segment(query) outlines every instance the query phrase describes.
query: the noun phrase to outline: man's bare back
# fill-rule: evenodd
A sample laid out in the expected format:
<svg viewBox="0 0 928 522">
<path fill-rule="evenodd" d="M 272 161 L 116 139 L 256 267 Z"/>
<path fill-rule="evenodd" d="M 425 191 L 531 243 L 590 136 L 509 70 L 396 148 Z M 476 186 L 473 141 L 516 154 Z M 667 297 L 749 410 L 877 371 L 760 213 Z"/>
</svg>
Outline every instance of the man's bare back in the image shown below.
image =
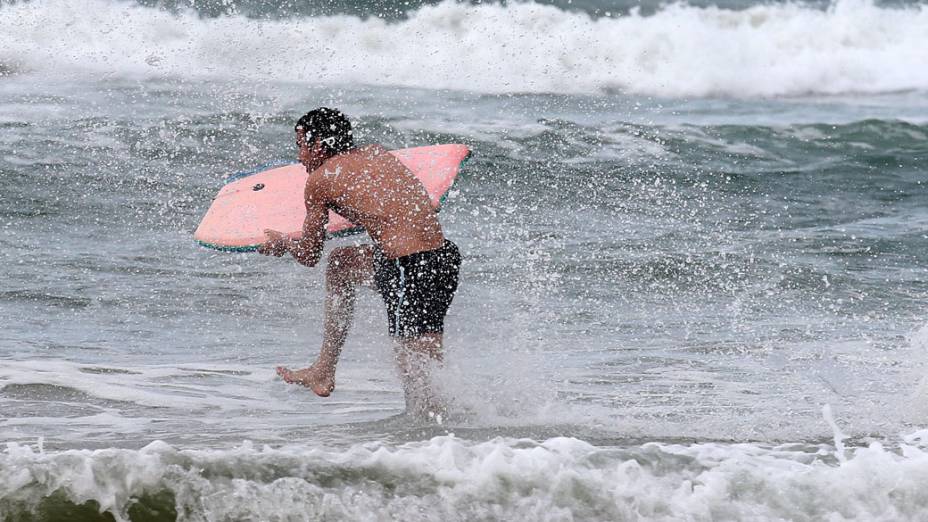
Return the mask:
<svg viewBox="0 0 928 522">
<path fill-rule="evenodd" d="M 330 158 L 310 175 L 306 187 L 306 205 L 322 204 L 356 224 L 363 226 L 372 239 L 388 258 L 398 258 L 418 252 L 436 249 L 444 243 L 444 237 L 436 213 L 423 186 L 401 162 L 380 145 L 370 145 Z"/>
</svg>

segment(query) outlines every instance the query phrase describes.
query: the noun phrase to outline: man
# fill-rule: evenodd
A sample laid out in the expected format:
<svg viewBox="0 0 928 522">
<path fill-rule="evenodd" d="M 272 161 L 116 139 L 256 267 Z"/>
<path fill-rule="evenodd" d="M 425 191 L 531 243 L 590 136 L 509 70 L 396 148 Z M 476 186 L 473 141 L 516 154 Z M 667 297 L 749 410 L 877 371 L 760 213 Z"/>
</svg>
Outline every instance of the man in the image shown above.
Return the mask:
<svg viewBox="0 0 928 522">
<path fill-rule="evenodd" d="M 309 175 L 305 188 L 306 216 L 300 240 L 291 240 L 278 231 L 266 230 L 267 241 L 257 249 L 260 253 L 279 257 L 289 252 L 300 264 L 313 267 L 321 258 L 329 209 L 366 229 L 374 245 L 336 248 L 330 255 L 326 276 L 326 294 L 323 343 L 316 363 L 297 371 L 278 366 L 277 372 L 287 383 L 302 384 L 324 398 L 334 390 L 336 365 L 351 322 L 356 286 L 374 284 L 386 303 L 390 334 L 396 341 L 396 357 L 406 393 L 407 412 L 437 414 L 442 410 L 428 386 L 430 363 L 441 361 L 443 322 L 457 286 L 460 258 L 457 247 L 445 238 L 434 208 L 423 186 L 401 162 L 379 145 L 354 148 L 350 122 L 340 111 L 323 107 L 312 111 L 300 118 L 295 127 L 299 158 Z"/>
</svg>

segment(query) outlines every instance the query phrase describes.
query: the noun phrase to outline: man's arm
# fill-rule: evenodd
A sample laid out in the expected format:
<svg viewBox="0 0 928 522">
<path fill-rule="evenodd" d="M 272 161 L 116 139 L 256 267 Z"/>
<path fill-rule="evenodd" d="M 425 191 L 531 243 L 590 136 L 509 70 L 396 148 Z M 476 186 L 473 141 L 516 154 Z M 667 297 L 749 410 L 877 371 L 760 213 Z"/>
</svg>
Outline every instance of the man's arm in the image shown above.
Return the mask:
<svg viewBox="0 0 928 522">
<path fill-rule="evenodd" d="M 280 257 L 289 251 L 297 261 L 305 266 L 312 267 L 320 260 L 324 244 L 325 232 L 325 226 L 328 221 L 328 212 L 315 184 L 307 183 L 304 198 L 307 211 L 302 230 L 302 236 L 300 240 L 291 240 L 283 233 L 273 230 L 265 230 L 267 241 L 258 247 L 258 252 L 265 255 Z"/>
<path fill-rule="evenodd" d="M 317 183 L 308 182 L 304 193 L 306 209 L 306 216 L 303 226 L 301 239 L 290 243 L 288 250 L 297 261 L 305 266 L 312 267 L 318 263 L 322 254 L 325 236 L 325 226 L 328 222 L 328 210 L 321 195 Z"/>
</svg>

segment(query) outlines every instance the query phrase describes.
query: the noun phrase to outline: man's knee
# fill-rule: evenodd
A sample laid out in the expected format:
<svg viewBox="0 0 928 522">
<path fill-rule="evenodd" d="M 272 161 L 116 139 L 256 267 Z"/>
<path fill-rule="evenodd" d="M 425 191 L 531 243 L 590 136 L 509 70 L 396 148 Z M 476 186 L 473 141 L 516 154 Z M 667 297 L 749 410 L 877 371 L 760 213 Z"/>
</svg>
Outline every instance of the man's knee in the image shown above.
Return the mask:
<svg viewBox="0 0 928 522">
<path fill-rule="evenodd" d="M 333 250 L 329 255 L 326 270 L 326 281 L 327 285 L 337 287 L 342 285 L 348 279 L 348 272 L 351 270 L 353 257 L 352 247 L 340 247 Z"/>
<path fill-rule="evenodd" d="M 333 250 L 329 255 L 326 271 L 326 283 L 329 288 L 336 291 L 342 290 L 347 286 L 359 284 L 365 279 L 365 252 L 363 247 L 340 247 Z"/>
<path fill-rule="evenodd" d="M 359 254 L 357 247 L 339 247 L 334 249 L 333 249 L 328 258 L 328 265 L 329 269 L 341 267 L 341 268 L 353 266 L 357 261 Z"/>
</svg>

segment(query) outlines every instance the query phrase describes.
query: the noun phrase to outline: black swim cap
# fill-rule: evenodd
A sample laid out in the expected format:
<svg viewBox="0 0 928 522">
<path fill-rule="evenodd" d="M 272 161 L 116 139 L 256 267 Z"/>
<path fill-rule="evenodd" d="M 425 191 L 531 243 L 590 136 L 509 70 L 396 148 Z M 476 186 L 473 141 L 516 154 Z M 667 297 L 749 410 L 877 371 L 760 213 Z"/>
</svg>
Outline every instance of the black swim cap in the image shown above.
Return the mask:
<svg viewBox="0 0 928 522">
<path fill-rule="evenodd" d="M 346 116 L 340 110 L 321 107 L 307 113 L 299 119 L 295 126 L 296 132 L 305 132 L 307 141 L 311 142 L 318 138 L 322 141 L 323 147 L 326 152 L 333 155 L 350 150 L 353 146 L 353 139 L 351 125 Z"/>
</svg>

